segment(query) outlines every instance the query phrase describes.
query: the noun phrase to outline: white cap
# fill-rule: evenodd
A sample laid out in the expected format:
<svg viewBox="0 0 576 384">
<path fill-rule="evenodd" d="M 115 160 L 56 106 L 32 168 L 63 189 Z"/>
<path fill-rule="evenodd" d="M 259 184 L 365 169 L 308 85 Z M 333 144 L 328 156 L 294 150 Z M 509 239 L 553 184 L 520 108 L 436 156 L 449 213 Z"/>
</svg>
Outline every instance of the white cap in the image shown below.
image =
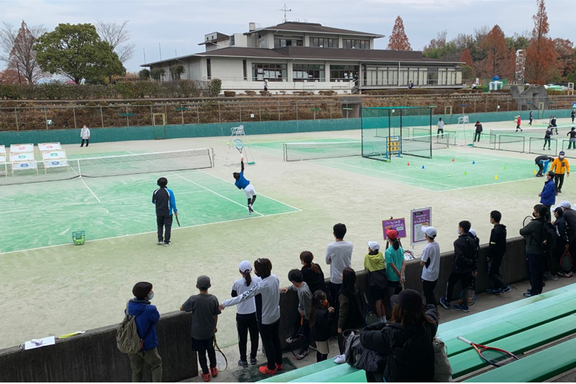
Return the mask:
<svg viewBox="0 0 576 384">
<path fill-rule="evenodd" d="M 434 227 L 430 226 L 422 226 L 421 229 L 425 234 L 431 238 L 435 238 L 437 235 L 437 231 Z"/>
<path fill-rule="evenodd" d="M 474 229 L 470 229 L 469 232 L 471 234 L 475 237 L 477 236 L 477 234 L 475 230 Z"/>
<path fill-rule="evenodd" d="M 252 267 L 250 262 L 248 261 L 242 261 L 239 265 L 239 269 L 241 272 L 245 272 L 247 271 L 251 272 L 252 271 Z"/>
<path fill-rule="evenodd" d="M 367 246 L 373 251 L 378 251 L 380 248 L 380 246 L 378 242 L 372 241 L 368 241 Z"/>
<path fill-rule="evenodd" d="M 569 209 L 570 207 L 571 209 L 571 206 L 569 202 L 567 201 L 562 201 L 559 206 L 565 208 Z"/>
</svg>

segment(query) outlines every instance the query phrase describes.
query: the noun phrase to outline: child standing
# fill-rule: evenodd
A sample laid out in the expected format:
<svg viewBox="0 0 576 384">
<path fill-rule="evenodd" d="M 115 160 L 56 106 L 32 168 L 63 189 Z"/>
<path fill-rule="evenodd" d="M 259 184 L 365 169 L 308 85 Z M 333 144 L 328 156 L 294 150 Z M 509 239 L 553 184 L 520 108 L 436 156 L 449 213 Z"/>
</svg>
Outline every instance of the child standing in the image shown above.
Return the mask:
<svg viewBox="0 0 576 384">
<path fill-rule="evenodd" d="M 439 276 L 440 258 L 440 248 L 437 242 L 435 242 L 435 238 L 437 235 L 437 231 L 434 227 L 428 226 L 423 226 L 421 229 L 428 243 L 423 250 L 420 264 L 423 268 L 421 277 L 422 281 L 424 295 L 426 299 L 426 304 L 431 304 L 436 305 L 436 300 L 434 294 L 434 290 Z"/>
<path fill-rule="evenodd" d="M 311 304 L 310 317 L 311 335 L 315 341 L 317 350 L 316 357 L 318 362 L 326 360 L 329 353 L 329 345 L 328 341 L 331 335 L 333 320 L 334 308 L 328 305 L 327 295 L 323 290 L 318 290 L 313 293 Z"/>
<path fill-rule="evenodd" d="M 209 294 L 208 290 L 211 286 L 210 279 L 208 276 L 202 275 L 197 278 L 196 286 L 201 293 L 189 297 L 187 301 L 180 307 L 180 311 L 192 312 L 192 326 L 191 331 L 192 343 L 192 350 L 197 351 L 198 359 L 202 370 L 201 377 L 206 382 L 210 381 L 210 375 L 217 378 L 218 372 L 216 365 L 216 359 L 214 347 L 214 336 L 217 331 L 217 323 L 220 312 L 218 299 L 213 295 Z M 208 354 L 209 364 L 209 368 L 205 354 Z"/>
<path fill-rule="evenodd" d="M 300 316 L 298 326 L 299 328 L 302 317 L 303 319 L 302 327 L 304 335 L 309 342 L 310 338 L 310 327 L 309 320 L 312 295 L 306 282 L 303 281 L 303 276 L 301 271 L 297 269 L 293 269 L 288 273 L 288 278 L 292 284 L 291 286 L 284 288 L 280 288 L 280 292 L 296 291 L 298 295 L 298 309 Z M 300 352 L 299 359 L 304 358 L 309 352 L 307 344 Z M 293 338 L 287 338 L 287 343 L 291 342 Z"/>
<path fill-rule="evenodd" d="M 178 211 L 176 206 L 175 197 L 173 191 L 167 188 L 168 180 L 164 177 L 162 177 L 157 180 L 158 189 L 153 192 L 152 202 L 156 207 L 158 245 L 163 245 L 167 246 L 170 245 L 171 235 L 171 228 L 173 220 L 173 213 L 178 216 Z"/>
<path fill-rule="evenodd" d="M 398 232 L 394 229 L 388 229 L 386 232 L 387 239 L 391 242 L 391 246 L 387 248 L 385 252 L 386 272 L 386 276 L 388 280 L 388 287 L 387 289 L 388 293 L 386 296 L 384 304 L 386 307 L 386 314 L 392 314 L 392 307 L 389 300 L 392 295 L 399 294 L 405 281 L 405 263 L 404 250 L 400 243 L 398 236 Z M 410 250 L 405 252 L 411 254 Z"/>
<path fill-rule="evenodd" d="M 380 244 L 374 241 L 370 241 L 367 243 L 368 247 L 368 252 L 365 257 L 364 264 L 365 269 L 368 270 L 368 286 L 371 298 L 375 301 L 375 307 L 377 315 L 381 320 L 385 320 L 386 317 L 391 318 L 391 313 L 386 313 L 385 310 L 384 299 L 387 293 L 388 283 L 386 275 L 386 265 L 383 254 L 380 250 Z"/>
<path fill-rule="evenodd" d="M 238 334 L 240 358 L 238 365 L 244 367 L 248 366 L 247 355 L 247 349 L 248 331 L 250 334 L 251 347 L 250 354 L 250 363 L 255 366 L 259 341 L 258 328 L 256 312 L 256 303 L 254 297 L 237 305 L 236 321 Z M 242 276 L 242 278 L 235 281 L 232 287 L 232 297 L 236 297 L 253 288 L 261 279 L 256 276 L 251 276 L 252 267 L 249 261 L 242 261 L 239 265 L 239 271 Z"/>
</svg>

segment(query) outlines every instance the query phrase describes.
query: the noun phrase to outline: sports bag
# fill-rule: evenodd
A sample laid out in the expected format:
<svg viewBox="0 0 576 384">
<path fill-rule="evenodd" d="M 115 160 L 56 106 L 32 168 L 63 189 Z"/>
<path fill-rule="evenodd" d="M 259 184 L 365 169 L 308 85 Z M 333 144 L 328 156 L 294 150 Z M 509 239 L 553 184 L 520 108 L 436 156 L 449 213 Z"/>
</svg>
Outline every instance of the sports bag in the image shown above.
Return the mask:
<svg viewBox="0 0 576 384">
<path fill-rule="evenodd" d="M 128 302 L 126 306 L 125 315 L 116 332 L 116 337 L 117 347 L 122 353 L 129 354 L 135 354 L 139 352 L 143 349 L 143 342 L 140 338 L 137 331 L 136 316 L 130 316 L 128 310 Z"/>
</svg>

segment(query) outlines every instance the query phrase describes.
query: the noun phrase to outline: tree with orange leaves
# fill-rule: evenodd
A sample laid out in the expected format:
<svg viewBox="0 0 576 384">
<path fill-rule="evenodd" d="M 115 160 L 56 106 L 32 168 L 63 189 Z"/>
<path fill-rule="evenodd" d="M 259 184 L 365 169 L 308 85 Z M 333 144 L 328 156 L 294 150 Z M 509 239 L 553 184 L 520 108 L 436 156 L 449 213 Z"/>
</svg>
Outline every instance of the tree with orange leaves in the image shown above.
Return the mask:
<svg viewBox="0 0 576 384">
<path fill-rule="evenodd" d="M 485 38 L 481 44 L 486 53 L 486 57 L 481 68 L 481 76 L 490 78 L 495 75 L 498 75 L 503 78 L 508 77 L 511 75 L 509 68 L 509 52 L 506 45 L 505 36 L 501 28 L 497 25 L 495 25 Z"/>
<path fill-rule="evenodd" d="M 558 55 L 555 49 L 554 42 L 548 37 L 549 29 L 549 25 L 544 0 L 537 0 L 538 12 L 533 16 L 534 24 L 534 28 L 532 32 L 532 37 L 526 53 L 525 80 L 529 82 L 543 85 L 547 83 L 554 75 L 557 70 L 557 61 Z"/>
<path fill-rule="evenodd" d="M 408 39 L 405 33 L 403 22 L 402 18 L 399 15 L 396 19 L 392 32 L 389 39 L 389 43 L 387 48 L 388 50 L 411 51 L 412 49 Z"/>
</svg>

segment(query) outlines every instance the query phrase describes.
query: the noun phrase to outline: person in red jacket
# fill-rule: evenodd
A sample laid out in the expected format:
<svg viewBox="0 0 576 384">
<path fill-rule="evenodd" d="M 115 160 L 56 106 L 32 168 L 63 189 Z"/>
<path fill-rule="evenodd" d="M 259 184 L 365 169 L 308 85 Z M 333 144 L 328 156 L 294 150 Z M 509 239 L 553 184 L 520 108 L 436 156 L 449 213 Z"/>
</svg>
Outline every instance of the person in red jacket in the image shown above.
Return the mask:
<svg viewBox="0 0 576 384">
<path fill-rule="evenodd" d="M 519 114 L 517 117 L 517 122 L 516 133 L 519 129 L 522 132 L 523 131 L 521 127 L 521 117 Z"/>
</svg>

